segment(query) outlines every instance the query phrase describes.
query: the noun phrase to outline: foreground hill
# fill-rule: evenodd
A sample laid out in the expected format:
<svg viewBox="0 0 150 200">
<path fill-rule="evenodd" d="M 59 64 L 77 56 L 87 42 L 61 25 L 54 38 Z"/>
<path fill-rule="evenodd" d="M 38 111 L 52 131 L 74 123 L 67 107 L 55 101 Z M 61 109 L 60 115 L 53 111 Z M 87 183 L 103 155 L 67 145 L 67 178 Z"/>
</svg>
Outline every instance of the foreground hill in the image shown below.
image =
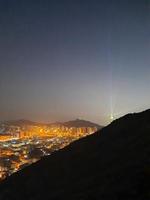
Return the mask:
<svg viewBox="0 0 150 200">
<path fill-rule="evenodd" d="M 43 199 L 56 200 L 124 200 L 145 200 L 150 199 L 150 120 L 150 109 L 144 112 L 136 114 L 129 114 L 115 121 L 105 128 L 95 134 L 82 139 L 73 143 L 69 146 L 38 162 L 13 175 L 0 184 L 0 200 L 39 200 Z"/>
</svg>

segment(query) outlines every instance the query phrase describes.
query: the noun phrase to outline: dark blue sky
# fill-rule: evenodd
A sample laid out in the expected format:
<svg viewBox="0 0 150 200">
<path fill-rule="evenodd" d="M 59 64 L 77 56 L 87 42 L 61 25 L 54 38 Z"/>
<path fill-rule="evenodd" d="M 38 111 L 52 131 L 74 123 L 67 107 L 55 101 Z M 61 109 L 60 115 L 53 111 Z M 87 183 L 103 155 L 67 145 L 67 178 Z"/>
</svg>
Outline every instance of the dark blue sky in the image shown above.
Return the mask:
<svg viewBox="0 0 150 200">
<path fill-rule="evenodd" d="M 11 119 L 25 118 L 38 121 L 63 121 L 75 118 L 82 118 L 90 120 L 103 124 L 108 123 L 111 112 L 116 118 L 129 112 L 133 112 L 149 108 L 150 106 L 150 94 L 149 90 L 150 80 L 150 10 L 150 0 L 0 0 L 0 120 Z"/>
</svg>

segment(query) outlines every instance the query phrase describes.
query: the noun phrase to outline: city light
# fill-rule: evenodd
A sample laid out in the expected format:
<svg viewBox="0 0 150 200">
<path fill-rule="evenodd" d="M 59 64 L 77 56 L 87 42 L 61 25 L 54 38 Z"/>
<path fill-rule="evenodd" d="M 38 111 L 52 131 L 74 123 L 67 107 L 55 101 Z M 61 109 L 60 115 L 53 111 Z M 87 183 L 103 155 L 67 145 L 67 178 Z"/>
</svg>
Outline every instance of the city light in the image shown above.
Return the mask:
<svg viewBox="0 0 150 200">
<path fill-rule="evenodd" d="M 114 119 L 114 117 L 112 113 L 110 116 L 110 120 L 113 121 Z"/>
<path fill-rule="evenodd" d="M 1 124 L 0 129 L 4 131 L 0 135 L 0 180 L 2 180 L 13 173 L 20 170 L 25 167 L 37 161 L 44 156 L 49 155 L 53 152 L 63 148 L 68 145 L 72 142 L 82 137 L 92 134 L 99 129 L 96 127 L 74 127 L 58 126 L 60 125 L 54 126 L 35 126 L 31 125 L 25 126 L 16 126 Z"/>
</svg>

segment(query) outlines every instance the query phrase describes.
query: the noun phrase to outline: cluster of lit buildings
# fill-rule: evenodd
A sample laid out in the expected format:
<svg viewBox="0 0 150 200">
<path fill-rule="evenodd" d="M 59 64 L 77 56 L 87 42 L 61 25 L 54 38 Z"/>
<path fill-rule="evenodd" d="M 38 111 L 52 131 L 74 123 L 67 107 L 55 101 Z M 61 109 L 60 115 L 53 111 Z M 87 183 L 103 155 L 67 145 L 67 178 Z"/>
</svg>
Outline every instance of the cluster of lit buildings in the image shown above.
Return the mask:
<svg viewBox="0 0 150 200">
<path fill-rule="evenodd" d="M 0 180 L 2 180 L 6 177 L 19 170 L 37 161 L 42 157 L 48 155 L 49 155 L 53 152 L 62 148 L 67 145 L 74 140 L 70 138 L 33 138 L 31 139 L 21 139 L 15 140 L 17 139 L 9 140 L 4 142 L 0 142 Z"/>
<path fill-rule="evenodd" d="M 93 133 L 97 131 L 97 127 L 75 127 L 57 126 L 49 126 L 51 127 L 45 126 L 25 126 L 21 127 L 17 126 L 10 126 L 2 125 L 4 132 L 0 134 L 0 141 L 5 141 L 15 139 L 29 138 L 38 137 L 72 137 L 79 138 Z"/>
<path fill-rule="evenodd" d="M 69 127 L 61 125 L 45 126 L 36 126 L 32 125 L 20 126 L 8 125 L 2 124 L 0 127 L 0 180 L 2 180 L 13 173 L 35 162 L 45 155 L 49 155 L 53 152 L 62 148 L 63 148 L 75 140 L 80 139 L 78 138 L 84 137 L 93 133 L 97 131 L 98 127 Z"/>
</svg>

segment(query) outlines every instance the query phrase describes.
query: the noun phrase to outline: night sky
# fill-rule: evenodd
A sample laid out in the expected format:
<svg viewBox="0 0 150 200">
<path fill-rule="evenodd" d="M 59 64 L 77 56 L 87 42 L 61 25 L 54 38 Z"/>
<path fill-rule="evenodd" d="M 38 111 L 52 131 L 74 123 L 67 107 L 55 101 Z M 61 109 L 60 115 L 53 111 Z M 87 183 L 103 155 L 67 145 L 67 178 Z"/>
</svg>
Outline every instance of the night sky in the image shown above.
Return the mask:
<svg viewBox="0 0 150 200">
<path fill-rule="evenodd" d="M 111 113 L 117 118 L 129 112 L 135 112 L 150 108 L 150 21 L 150 0 L 0 0 L 0 120 L 20 119 L 27 119 L 44 122 L 62 121 L 71 120 L 75 118 L 87 119 L 100 124 L 107 124 L 110 120 Z"/>
</svg>

